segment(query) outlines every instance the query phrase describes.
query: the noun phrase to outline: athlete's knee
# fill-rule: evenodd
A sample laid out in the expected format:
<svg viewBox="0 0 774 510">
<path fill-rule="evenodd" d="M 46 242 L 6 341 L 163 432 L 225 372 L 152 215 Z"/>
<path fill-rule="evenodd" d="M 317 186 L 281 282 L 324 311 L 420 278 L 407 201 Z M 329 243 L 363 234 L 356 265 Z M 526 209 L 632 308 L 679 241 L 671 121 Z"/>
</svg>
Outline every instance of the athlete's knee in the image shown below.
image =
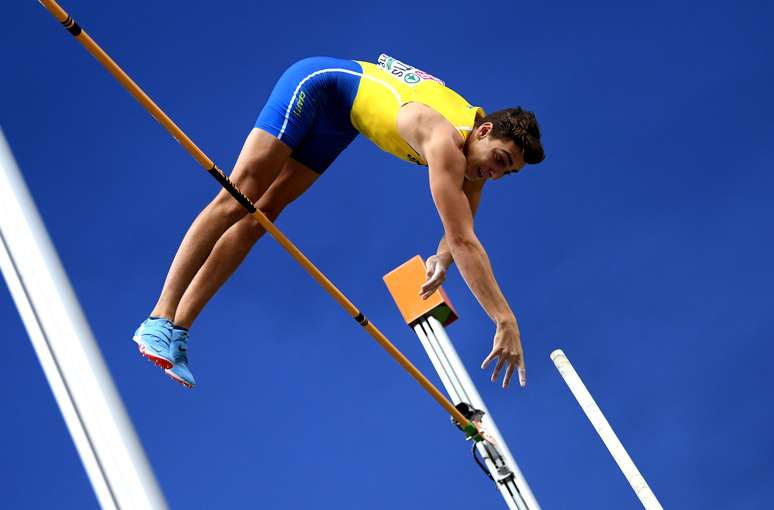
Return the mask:
<svg viewBox="0 0 774 510">
<path fill-rule="evenodd" d="M 256 207 L 273 222 L 277 219 L 280 214 L 284 209 L 292 200 L 285 197 L 280 193 L 275 192 L 275 190 L 271 189 L 261 197 L 256 204 Z"/>
<path fill-rule="evenodd" d="M 249 215 L 241 220 L 238 225 L 238 233 L 239 237 L 252 243 L 258 240 L 263 234 L 265 230 L 260 221 L 253 215 Z M 281 210 L 276 210 L 258 207 L 258 209 L 267 219 L 273 223 L 278 217 Z"/>
<path fill-rule="evenodd" d="M 258 209 L 272 222 L 276 221 L 280 214 L 284 208 L 284 206 L 281 207 L 273 204 L 261 204 L 257 204 Z"/>
<path fill-rule="evenodd" d="M 239 202 L 226 191 L 221 191 L 207 207 L 207 211 L 210 215 L 223 220 L 230 224 L 232 224 L 244 217 L 249 212 Z"/>
</svg>

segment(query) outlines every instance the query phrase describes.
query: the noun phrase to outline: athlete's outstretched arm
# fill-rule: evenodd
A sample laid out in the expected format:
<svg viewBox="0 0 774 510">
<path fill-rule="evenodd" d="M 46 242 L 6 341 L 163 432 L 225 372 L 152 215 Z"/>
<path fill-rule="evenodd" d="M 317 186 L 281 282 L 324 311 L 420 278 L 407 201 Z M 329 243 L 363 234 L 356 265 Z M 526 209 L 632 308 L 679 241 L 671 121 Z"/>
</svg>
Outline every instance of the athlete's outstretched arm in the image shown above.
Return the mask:
<svg viewBox="0 0 774 510">
<path fill-rule="evenodd" d="M 481 365 L 484 369 L 493 359 L 499 358 L 491 379 L 496 380 L 502 368 L 507 367 L 502 387 L 507 387 L 515 368 L 519 367 L 519 377 L 522 387 L 526 381 L 525 363 L 518 325 L 515 316 L 496 282 L 487 254 L 474 232 L 472 207 L 463 189 L 466 159 L 455 139 L 456 133 L 450 125 L 449 134 L 444 127 L 438 127 L 421 147 L 428 163 L 431 192 L 444 227 L 445 241 L 465 281 L 483 308 L 497 326 L 493 349 Z"/>
<path fill-rule="evenodd" d="M 436 254 L 429 257 L 426 262 L 426 280 L 420 290 L 421 299 L 426 299 L 436 291 L 444 281 L 447 271 L 454 259 L 443 235 L 439 242 Z M 463 191 L 467 198 L 470 205 L 471 212 L 474 218 L 479 205 L 481 194 L 485 180 L 474 181 L 464 180 L 463 185 Z"/>
</svg>

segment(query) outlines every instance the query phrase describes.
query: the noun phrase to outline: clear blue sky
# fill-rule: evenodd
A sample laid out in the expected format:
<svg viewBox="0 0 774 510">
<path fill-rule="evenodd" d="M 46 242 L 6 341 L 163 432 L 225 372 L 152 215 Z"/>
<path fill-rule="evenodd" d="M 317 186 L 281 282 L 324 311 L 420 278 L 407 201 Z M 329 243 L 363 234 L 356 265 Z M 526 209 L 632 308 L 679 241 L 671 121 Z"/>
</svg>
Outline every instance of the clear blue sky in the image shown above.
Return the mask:
<svg viewBox="0 0 774 510">
<path fill-rule="evenodd" d="M 324 55 L 374 60 L 382 51 L 425 69 L 488 111 L 520 104 L 536 112 L 544 133 L 547 161 L 486 188 L 475 227 L 520 322 L 528 369 L 528 388 L 503 391 L 477 368 L 491 346 L 494 329 L 454 269 L 446 286 L 463 318 L 448 330 L 544 509 L 637 509 L 639 503 L 551 363 L 549 352 L 564 348 L 665 508 L 769 509 L 774 469 L 774 414 L 769 364 L 774 353 L 772 205 L 774 148 L 773 10 L 770 3 L 651 2 L 648 6 L 446 2 L 402 6 L 385 2 L 125 2 L 73 0 L 62 4 L 220 166 L 229 169 L 272 86 L 285 67 L 303 56 Z M 270 238 L 263 239 L 192 329 L 191 362 L 200 386 L 187 392 L 138 356 L 130 334 L 151 309 L 183 232 L 218 186 L 34 0 L 5 4 L 1 49 L 0 120 L 97 337 L 168 500 L 177 508 L 504 508 L 499 495 L 475 467 L 460 433 L 449 425 L 448 418 Z M 425 170 L 390 157 L 360 137 L 319 182 L 278 220 L 279 227 L 423 370 L 437 380 L 414 334 L 403 323 L 380 277 L 415 254 L 430 255 L 442 230 L 429 195 Z M 8 292 L 0 289 L 0 316 L 4 354 L 0 359 L 0 483 L 3 508 L 95 508 L 95 498 Z"/>
</svg>

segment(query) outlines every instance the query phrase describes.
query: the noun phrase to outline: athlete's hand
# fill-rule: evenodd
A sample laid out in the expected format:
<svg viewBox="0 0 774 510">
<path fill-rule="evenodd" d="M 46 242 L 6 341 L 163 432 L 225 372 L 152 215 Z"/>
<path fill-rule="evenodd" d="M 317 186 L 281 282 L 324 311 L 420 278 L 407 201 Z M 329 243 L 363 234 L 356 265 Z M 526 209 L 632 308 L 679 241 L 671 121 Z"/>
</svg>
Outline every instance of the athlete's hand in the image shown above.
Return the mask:
<svg viewBox="0 0 774 510">
<path fill-rule="evenodd" d="M 426 262 L 426 275 L 427 279 L 421 288 L 420 293 L 422 299 L 427 299 L 441 285 L 445 278 L 446 272 L 452 261 L 452 257 L 450 253 L 444 253 L 429 257 Z"/>
<path fill-rule="evenodd" d="M 520 339 L 520 335 L 517 323 L 512 323 L 498 324 L 494 340 L 494 345 L 492 350 L 482 364 L 481 368 L 485 369 L 493 359 L 497 358 L 498 360 L 491 378 L 493 383 L 497 380 L 502 368 L 507 367 L 503 381 L 502 387 L 507 388 L 510 382 L 514 369 L 518 368 L 519 381 L 522 388 L 526 385 L 526 373 L 523 350 Z"/>
</svg>

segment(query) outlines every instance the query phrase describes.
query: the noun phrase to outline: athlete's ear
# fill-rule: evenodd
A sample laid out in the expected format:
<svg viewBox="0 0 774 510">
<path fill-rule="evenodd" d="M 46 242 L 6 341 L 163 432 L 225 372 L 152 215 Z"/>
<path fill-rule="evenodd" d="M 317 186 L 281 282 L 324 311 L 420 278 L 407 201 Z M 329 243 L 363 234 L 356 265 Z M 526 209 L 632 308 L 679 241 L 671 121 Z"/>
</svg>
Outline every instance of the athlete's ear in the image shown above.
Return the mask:
<svg viewBox="0 0 774 510">
<path fill-rule="evenodd" d="M 491 130 L 493 126 L 494 125 L 490 122 L 486 122 L 479 125 L 478 130 L 478 138 L 481 139 L 485 138 Z"/>
</svg>

